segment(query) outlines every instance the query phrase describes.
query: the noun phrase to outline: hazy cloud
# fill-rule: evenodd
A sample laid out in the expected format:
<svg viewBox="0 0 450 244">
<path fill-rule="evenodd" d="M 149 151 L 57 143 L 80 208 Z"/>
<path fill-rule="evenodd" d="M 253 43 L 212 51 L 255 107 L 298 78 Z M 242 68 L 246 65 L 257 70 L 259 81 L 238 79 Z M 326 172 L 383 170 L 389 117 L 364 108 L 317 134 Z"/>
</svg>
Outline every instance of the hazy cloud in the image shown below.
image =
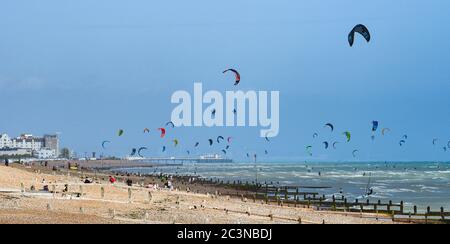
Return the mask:
<svg viewBox="0 0 450 244">
<path fill-rule="evenodd" d="M 0 89 L 5 90 L 34 90 L 43 88 L 46 84 L 46 81 L 37 77 L 29 76 L 31 77 L 19 78 L 13 78 L 2 76 L 0 76 Z"/>
</svg>

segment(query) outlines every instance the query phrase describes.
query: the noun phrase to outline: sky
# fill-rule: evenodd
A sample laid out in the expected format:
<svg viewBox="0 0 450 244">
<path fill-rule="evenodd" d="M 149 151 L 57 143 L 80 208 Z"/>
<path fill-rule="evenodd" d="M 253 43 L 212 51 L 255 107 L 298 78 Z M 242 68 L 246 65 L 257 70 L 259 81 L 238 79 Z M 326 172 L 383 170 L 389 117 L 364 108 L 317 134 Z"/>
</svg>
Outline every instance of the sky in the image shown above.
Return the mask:
<svg viewBox="0 0 450 244">
<path fill-rule="evenodd" d="M 40 135 L 47 133 L 61 132 L 61 144 L 81 154 L 94 152 L 98 154 L 124 156 L 134 147 L 149 146 L 148 155 L 161 155 L 161 145 L 168 145 L 168 154 L 182 155 L 197 141 L 204 142 L 219 135 L 234 137 L 233 147 L 228 156 L 238 160 L 245 160 L 245 152 L 257 152 L 263 160 L 342 161 L 387 161 L 450 160 L 450 150 L 444 152 L 443 148 L 450 139 L 449 91 L 450 87 L 450 31 L 444 23 L 450 23 L 450 2 L 443 0 L 356 1 L 344 0 L 301 1 L 233 0 L 224 2 L 201 0 L 184 1 L 180 0 L 156 1 L 83 0 L 71 1 L 45 0 L 39 1 L 5 0 L 0 2 L 0 132 L 16 136 L 24 132 Z M 178 128 L 169 131 L 166 140 L 159 139 L 156 129 L 167 122 L 175 105 L 170 103 L 171 94 L 180 89 L 192 92 L 194 82 L 202 82 L 205 90 L 234 90 L 232 77 L 221 74 L 226 68 L 237 68 L 242 76 L 240 90 L 280 91 L 280 134 L 269 143 L 258 136 L 260 128 Z M 347 34 L 358 23 L 367 25 L 373 36 L 369 44 L 359 36 L 351 49 L 347 42 Z M 390 127 L 391 133 L 383 137 L 377 132 L 375 141 L 370 140 L 372 120 L 380 120 L 380 128 Z M 337 150 L 325 150 L 321 144 L 325 141 L 341 141 Z M 352 131 L 352 141 L 346 144 L 342 131 Z M 170 139 L 179 138 L 181 147 L 170 148 Z M 332 122 L 337 129 L 331 134 L 323 125 Z M 402 148 L 398 144 L 404 133 L 410 137 Z M 308 144 L 313 146 L 313 157 L 308 156 L 304 149 Z M 210 149 L 205 147 L 197 152 L 220 151 L 223 145 Z M 113 141 L 106 151 L 100 147 L 103 140 Z M 143 128 L 152 128 L 150 136 L 142 134 Z M 125 129 L 124 137 L 117 138 L 118 129 Z M 436 147 L 431 144 L 434 138 L 441 139 Z M 351 152 L 356 149 L 361 150 L 356 159 Z M 315 132 L 321 136 L 313 141 Z M 270 155 L 260 155 L 267 149 Z"/>
</svg>

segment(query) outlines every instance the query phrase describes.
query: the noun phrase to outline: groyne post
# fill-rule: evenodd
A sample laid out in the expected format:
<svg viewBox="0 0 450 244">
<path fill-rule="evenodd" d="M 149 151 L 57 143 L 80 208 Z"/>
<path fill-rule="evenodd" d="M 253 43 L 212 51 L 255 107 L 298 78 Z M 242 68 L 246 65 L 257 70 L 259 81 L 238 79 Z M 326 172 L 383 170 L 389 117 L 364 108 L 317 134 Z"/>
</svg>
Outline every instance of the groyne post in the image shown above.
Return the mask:
<svg viewBox="0 0 450 244">
<path fill-rule="evenodd" d="M 268 185 L 266 185 L 265 188 L 265 196 L 267 200 L 268 197 Z"/>
<path fill-rule="evenodd" d="M 113 209 L 109 209 L 109 214 L 111 218 L 111 219 L 115 219 L 116 213 L 117 212 Z"/>
<path fill-rule="evenodd" d="M 132 201 L 132 189 L 130 188 L 128 188 L 128 198 L 130 204 Z"/>
<path fill-rule="evenodd" d="M 347 202 L 347 198 L 345 198 L 344 201 L 344 211 L 347 211 L 347 205 L 348 207 Z M 349 206 L 348 209 L 349 211 Z"/>
<path fill-rule="evenodd" d="M 105 190 L 103 186 L 102 186 L 100 190 L 101 190 L 101 198 L 104 199 L 105 197 Z"/>
<path fill-rule="evenodd" d="M 149 218 L 149 215 L 147 210 L 145 210 L 143 217 L 144 218 L 144 222 L 147 222 Z"/>
<path fill-rule="evenodd" d="M 148 203 L 150 204 L 152 200 L 152 196 L 151 191 L 148 191 Z"/>
</svg>

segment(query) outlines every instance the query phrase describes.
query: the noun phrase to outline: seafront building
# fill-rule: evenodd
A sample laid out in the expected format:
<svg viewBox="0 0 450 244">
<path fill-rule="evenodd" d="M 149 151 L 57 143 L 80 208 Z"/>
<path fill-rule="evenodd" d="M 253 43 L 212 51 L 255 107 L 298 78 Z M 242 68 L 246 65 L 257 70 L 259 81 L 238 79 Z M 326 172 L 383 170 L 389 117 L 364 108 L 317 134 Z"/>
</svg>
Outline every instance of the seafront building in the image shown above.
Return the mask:
<svg viewBox="0 0 450 244">
<path fill-rule="evenodd" d="M 57 135 L 45 135 L 42 137 L 36 137 L 30 134 L 22 134 L 21 136 L 14 138 L 11 137 L 7 134 L 0 134 L 0 156 L 29 156 L 38 158 L 42 159 L 46 159 L 57 158 L 59 155 L 59 139 Z"/>
</svg>

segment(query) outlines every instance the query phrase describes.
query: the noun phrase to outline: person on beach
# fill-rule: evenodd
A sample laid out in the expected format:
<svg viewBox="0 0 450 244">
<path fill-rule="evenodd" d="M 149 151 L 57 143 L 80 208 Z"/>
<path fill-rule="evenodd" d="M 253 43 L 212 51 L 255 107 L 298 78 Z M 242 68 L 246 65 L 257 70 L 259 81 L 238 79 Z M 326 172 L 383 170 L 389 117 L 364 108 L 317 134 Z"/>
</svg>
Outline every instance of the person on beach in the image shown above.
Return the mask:
<svg viewBox="0 0 450 244">
<path fill-rule="evenodd" d="M 128 187 L 129 185 L 131 187 L 133 183 L 134 182 L 130 179 L 127 179 L 126 183 Z"/>
<path fill-rule="evenodd" d="M 5 158 L 4 163 L 5 161 L 5 166 L 8 167 L 9 167 L 9 159 L 7 158 Z"/>
<path fill-rule="evenodd" d="M 168 180 L 167 185 L 168 188 L 171 192 L 173 189 L 173 185 L 171 180 Z"/>
<path fill-rule="evenodd" d="M 113 184 L 117 181 L 116 180 L 114 177 L 110 176 L 109 177 L 109 181 L 112 185 Z"/>
</svg>

